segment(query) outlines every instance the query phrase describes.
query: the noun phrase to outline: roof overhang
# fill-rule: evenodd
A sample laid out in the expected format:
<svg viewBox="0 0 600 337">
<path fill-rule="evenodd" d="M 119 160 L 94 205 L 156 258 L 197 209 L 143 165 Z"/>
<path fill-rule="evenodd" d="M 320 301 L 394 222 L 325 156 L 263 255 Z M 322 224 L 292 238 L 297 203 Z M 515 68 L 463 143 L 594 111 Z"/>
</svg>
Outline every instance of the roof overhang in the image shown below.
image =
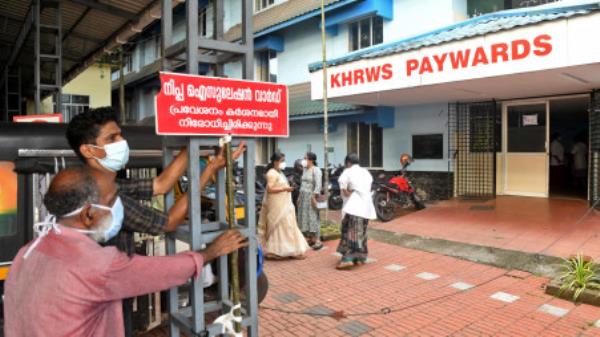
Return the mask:
<svg viewBox="0 0 600 337">
<path fill-rule="evenodd" d="M 379 57 L 363 58 L 327 68 L 328 97 L 334 101 L 365 105 L 404 105 L 439 102 L 518 98 L 588 91 L 600 87 L 600 45 L 594 42 L 593 35 L 600 30 L 600 12 L 594 11 L 586 15 L 577 15 L 464 39 L 392 54 L 388 53 Z M 311 99 L 323 99 L 322 70 L 311 72 Z"/>
</svg>

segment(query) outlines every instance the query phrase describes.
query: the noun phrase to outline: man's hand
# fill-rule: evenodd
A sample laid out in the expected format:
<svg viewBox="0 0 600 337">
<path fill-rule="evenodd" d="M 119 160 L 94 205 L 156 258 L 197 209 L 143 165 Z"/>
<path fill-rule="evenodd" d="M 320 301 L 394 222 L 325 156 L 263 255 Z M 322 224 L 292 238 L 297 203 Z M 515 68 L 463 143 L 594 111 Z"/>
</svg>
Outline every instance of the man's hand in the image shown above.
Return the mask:
<svg viewBox="0 0 600 337">
<path fill-rule="evenodd" d="M 225 167 L 226 163 L 226 161 L 224 147 L 221 147 L 217 155 L 211 163 L 215 169 L 219 170 L 224 167 Z M 238 147 L 232 154 L 232 160 L 236 160 L 243 154 L 246 149 L 246 141 L 242 141 Z"/>
<path fill-rule="evenodd" d="M 245 238 L 236 230 L 229 230 L 214 240 L 206 249 L 201 252 L 204 257 L 204 262 L 205 264 L 213 260 L 218 257 L 229 254 L 238 249 L 246 247 L 248 244 Z"/>
</svg>

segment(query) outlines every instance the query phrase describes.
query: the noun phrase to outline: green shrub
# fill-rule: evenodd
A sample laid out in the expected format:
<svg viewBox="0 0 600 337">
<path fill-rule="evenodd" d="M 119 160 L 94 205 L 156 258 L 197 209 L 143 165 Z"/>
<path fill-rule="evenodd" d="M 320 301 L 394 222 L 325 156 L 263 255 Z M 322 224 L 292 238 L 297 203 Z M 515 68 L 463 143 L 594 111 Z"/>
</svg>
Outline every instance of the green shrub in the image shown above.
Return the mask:
<svg viewBox="0 0 600 337">
<path fill-rule="evenodd" d="M 566 290 L 573 290 L 573 301 L 577 301 L 580 295 L 587 289 L 600 289 L 600 279 L 598 276 L 598 267 L 592 260 L 588 260 L 581 254 L 579 254 L 568 259 L 564 259 L 565 262 L 563 266 L 564 270 L 560 278 L 562 284 L 560 290 L 561 293 Z"/>
</svg>

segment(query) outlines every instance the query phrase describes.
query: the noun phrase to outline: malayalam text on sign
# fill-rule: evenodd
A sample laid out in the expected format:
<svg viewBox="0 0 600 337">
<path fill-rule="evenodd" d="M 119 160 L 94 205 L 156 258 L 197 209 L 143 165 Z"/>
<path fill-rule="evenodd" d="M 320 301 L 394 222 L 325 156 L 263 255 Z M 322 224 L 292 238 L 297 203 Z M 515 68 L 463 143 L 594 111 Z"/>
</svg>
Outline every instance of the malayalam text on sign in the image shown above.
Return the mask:
<svg viewBox="0 0 600 337">
<path fill-rule="evenodd" d="M 226 135 L 256 137 L 287 137 L 289 133 L 288 104 L 288 92 L 286 86 L 279 84 L 238 80 L 192 75 L 160 72 L 161 89 L 156 98 L 156 132 L 160 135 Z"/>
</svg>

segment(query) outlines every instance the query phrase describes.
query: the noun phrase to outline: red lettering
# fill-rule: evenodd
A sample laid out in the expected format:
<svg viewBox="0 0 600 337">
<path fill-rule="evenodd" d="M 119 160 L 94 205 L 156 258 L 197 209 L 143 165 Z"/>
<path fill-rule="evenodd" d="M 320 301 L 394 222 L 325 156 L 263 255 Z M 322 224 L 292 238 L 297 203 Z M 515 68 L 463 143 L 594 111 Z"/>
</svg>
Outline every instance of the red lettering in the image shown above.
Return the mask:
<svg viewBox="0 0 600 337">
<path fill-rule="evenodd" d="M 364 84 L 365 80 L 364 79 L 364 70 L 362 69 L 358 69 L 354 70 L 354 84 L 360 84 L 358 83 Z"/>
<path fill-rule="evenodd" d="M 411 76 L 412 72 L 413 71 L 418 69 L 419 64 L 418 60 L 414 59 L 409 59 L 411 60 L 407 60 L 406 67 L 407 65 L 407 76 Z"/>
<path fill-rule="evenodd" d="M 483 47 L 478 47 L 475 52 L 473 59 L 473 61 L 472 66 L 476 66 L 480 63 L 484 64 L 488 64 L 489 62 L 487 56 Z"/>
<path fill-rule="evenodd" d="M 512 60 L 517 60 L 526 58 L 529 54 L 531 49 L 530 42 L 524 39 L 519 39 L 521 40 L 515 40 L 511 42 L 512 54 Z"/>
<path fill-rule="evenodd" d="M 342 76 L 342 86 L 348 86 L 353 84 L 352 79 L 352 72 L 348 71 L 349 72 L 343 72 L 341 76 Z"/>
<path fill-rule="evenodd" d="M 435 55 L 433 57 L 434 60 L 437 65 L 438 71 L 443 71 L 444 62 L 447 57 L 447 53 L 443 53 L 441 56 Z"/>
<path fill-rule="evenodd" d="M 392 66 L 392 64 L 388 63 L 387 63 L 382 66 L 382 79 L 387 80 L 391 79 L 393 75 Z"/>
<path fill-rule="evenodd" d="M 422 74 L 426 72 L 433 73 L 433 70 L 429 57 L 424 57 L 422 61 L 420 69 L 419 74 Z"/>
<path fill-rule="evenodd" d="M 330 76 L 331 88 L 341 87 L 341 85 L 339 81 L 340 74 L 338 72 L 337 74 L 333 74 Z"/>
<path fill-rule="evenodd" d="M 470 53 L 470 49 L 465 49 L 467 50 L 462 50 L 457 52 L 449 53 L 450 57 L 451 63 L 453 69 L 464 68 L 468 66 L 468 64 Z"/>
<path fill-rule="evenodd" d="M 378 81 L 379 79 L 380 74 L 381 66 L 376 66 L 378 67 L 370 67 L 366 69 L 366 77 L 368 82 Z"/>
<path fill-rule="evenodd" d="M 552 39 L 550 35 L 546 34 L 541 34 L 543 35 L 540 35 L 535 38 L 533 43 L 535 48 L 536 48 L 533 53 L 538 56 L 545 56 L 550 54 L 552 50 L 552 44 L 550 43 L 551 39 Z"/>
<path fill-rule="evenodd" d="M 508 44 L 504 43 L 498 43 L 496 44 L 492 44 L 491 47 L 491 54 L 492 63 L 497 63 L 499 58 L 501 57 L 503 62 L 505 62 L 509 60 L 508 50 L 509 48 Z"/>
</svg>

